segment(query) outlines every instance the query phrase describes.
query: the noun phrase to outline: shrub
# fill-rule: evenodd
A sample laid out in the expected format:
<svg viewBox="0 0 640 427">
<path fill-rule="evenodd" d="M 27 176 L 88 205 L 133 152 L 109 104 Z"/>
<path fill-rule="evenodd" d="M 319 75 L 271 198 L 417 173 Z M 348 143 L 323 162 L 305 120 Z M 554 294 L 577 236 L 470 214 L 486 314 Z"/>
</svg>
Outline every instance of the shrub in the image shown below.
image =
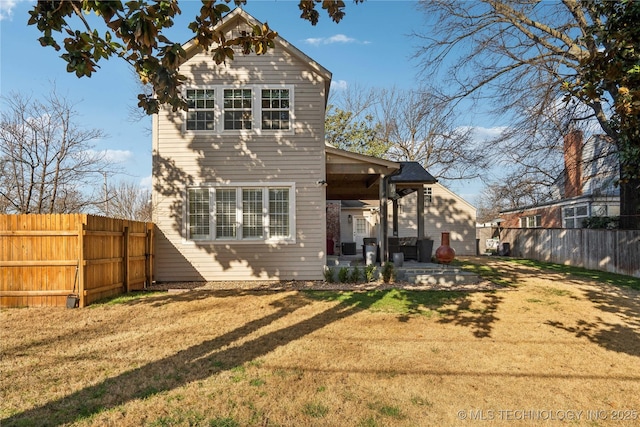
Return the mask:
<svg viewBox="0 0 640 427">
<path fill-rule="evenodd" d="M 382 277 L 384 282 L 388 283 L 394 279 L 395 279 L 395 268 L 393 264 L 393 263 L 387 261 L 383 266 L 381 272 Z"/>
<path fill-rule="evenodd" d="M 371 282 L 375 281 L 376 275 L 376 268 L 374 264 L 370 264 L 365 267 L 364 274 L 366 282 Z"/>
<path fill-rule="evenodd" d="M 324 278 L 327 283 L 333 283 L 335 282 L 334 275 L 334 269 L 330 267 L 326 267 L 324 271 L 323 272 Z"/>
<path fill-rule="evenodd" d="M 361 273 L 359 268 L 360 267 L 356 266 L 351 270 L 350 278 L 350 282 L 353 283 L 357 283 L 359 282 L 361 277 Z"/>
<path fill-rule="evenodd" d="M 348 267 L 341 267 L 338 273 L 338 278 L 341 284 L 342 283 L 347 283 L 349 280 L 349 276 L 350 276 Z"/>
<path fill-rule="evenodd" d="M 601 217 L 593 216 L 595 217 L 591 217 L 583 219 L 582 224 L 584 228 L 595 229 L 619 229 L 619 217 L 609 217 L 605 216 Z"/>
</svg>

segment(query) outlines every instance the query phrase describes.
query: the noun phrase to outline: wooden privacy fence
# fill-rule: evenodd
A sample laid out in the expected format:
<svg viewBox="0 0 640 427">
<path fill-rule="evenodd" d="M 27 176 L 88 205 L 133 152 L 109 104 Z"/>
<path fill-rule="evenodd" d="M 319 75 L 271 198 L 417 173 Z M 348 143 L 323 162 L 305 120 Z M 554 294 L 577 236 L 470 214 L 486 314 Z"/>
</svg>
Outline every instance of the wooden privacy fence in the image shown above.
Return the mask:
<svg viewBox="0 0 640 427">
<path fill-rule="evenodd" d="M 80 307 L 84 307 L 99 299 L 135 290 L 140 290 L 152 282 L 153 256 L 153 223 L 148 223 L 109 218 L 85 214 L 22 214 L 18 215 L 0 215 L 0 307 L 43 306 L 65 306 L 68 294 L 78 294 Z"/>
<path fill-rule="evenodd" d="M 509 243 L 512 256 L 575 266 L 633 276 L 640 277 L 640 230 L 607 230 L 585 229 L 506 229 L 501 232 L 501 241 Z"/>
</svg>

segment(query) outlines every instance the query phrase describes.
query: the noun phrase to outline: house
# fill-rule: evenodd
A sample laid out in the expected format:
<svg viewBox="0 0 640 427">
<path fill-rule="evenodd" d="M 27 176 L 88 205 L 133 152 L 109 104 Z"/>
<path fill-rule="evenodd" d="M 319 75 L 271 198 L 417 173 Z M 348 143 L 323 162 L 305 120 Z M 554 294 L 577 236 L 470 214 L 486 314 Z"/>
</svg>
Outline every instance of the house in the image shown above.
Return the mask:
<svg viewBox="0 0 640 427">
<path fill-rule="evenodd" d="M 190 107 L 188 112 L 173 112 L 166 107 L 153 118 L 153 195 L 158 236 L 156 240 L 156 281 L 172 281 L 290 279 L 321 279 L 325 256 L 325 187 L 319 183 L 326 180 L 324 130 L 324 115 L 332 74 L 282 38 L 276 37 L 276 48 L 263 55 L 236 55 L 233 61 L 219 65 L 192 40 L 183 46 L 189 57 L 179 71 L 189 79 L 183 88 Z M 227 15 L 217 29 L 227 34 L 261 24 L 239 7 Z"/>
<path fill-rule="evenodd" d="M 382 255 L 387 260 L 387 235 L 397 228 L 398 217 L 394 207 L 401 198 L 416 192 L 418 201 L 413 221 L 416 236 L 424 236 L 427 221 L 424 216 L 424 185 L 437 182 L 424 169 L 346 151 L 324 144 L 324 119 L 332 74 L 278 35 L 274 41 L 276 47 L 261 55 L 236 55 L 233 61 L 217 66 L 211 57 L 192 41 L 183 46 L 189 57 L 179 71 L 188 78 L 183 92 L 190 105 L 188 112 L 174 112 L 166 107 L 153 117 L 153 194 L 156 241 L 155 278 L 159 281 L 308 280 L 322 280 L 328 254 L 333 253 L 343 227 L 348 228 L 349 218 L 330 227 L 326 219 L 342 213 L 342 201 L 358 200 L 375 201 L 369 208 L 367 218 L 376 217 L 377 224 L 366 231 L 377 236 Z M 227 34 L 248 29 L 261 23 L 241 9 L 235 9 L 215 28 Z M 352 223 L 362 224 L 355 212 L 351 218 Z M 338 201 L 337 208 L 326 200 Z M 409 173 L 421 169 L 424 173 Z"/>
<path fill-rule="evenodd" d="M 500 215 L 502 220 L 501 227 L 506 228 L 581 228 L 585 219 L 592 217 L 614 217 L 620 214 L 619 206 L 620 194 L 616 181 L 619 176 L 617 155 L 614 146 L 605 135 L 593 135 L 584 143 L 582 131 L 573 131 L 564 137 L 564 173 L 557 179 L 552 198 L 549 202 L 502 211 Z"/>
<path fill-rule="evenodd" d="M 450 246 L 456 251 L 456 255 L 476 255 L 476 208 L 461 197 L 440 183 L 432 183 L 423 186 L 425 214 L 424 235 L 431 237 L 434 241 L 434 252 L 441 242 L 441 232 L 450 232 Z M 417 194 L 413 194 L 404 198 L 400 199 L 398 207 L 399 212 L 398 227 L 398 237 L 414 236 L 416 225 L 414 219 L 416 215 L 417 203 Z"/>
</svg>

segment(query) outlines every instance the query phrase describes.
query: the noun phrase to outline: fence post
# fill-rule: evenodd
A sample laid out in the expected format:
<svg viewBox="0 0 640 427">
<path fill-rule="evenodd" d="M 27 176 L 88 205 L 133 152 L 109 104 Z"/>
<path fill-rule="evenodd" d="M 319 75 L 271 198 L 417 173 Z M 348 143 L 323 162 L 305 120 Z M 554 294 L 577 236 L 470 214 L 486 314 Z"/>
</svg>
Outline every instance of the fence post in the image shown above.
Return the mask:
<svg viewBox="0 0 640 427">
<path fill-rule="evenodd" d="M 123 266 L 124 270 L 124 285 L 126 293 L 130 293 L 129 262 L 130 264 L 129 249 L 130 242 L 129 235 L 129 227 L 125 225 L 123 234 L 124 244 L 124 262 Z"/>
<path fill-rule="evenodd" d="M 78 283 L 79 307 L 81 308 L 86 306 L 85 283 L 85 261 L 84 244 L 84 240 L 85 224 L 81 221 L 78 227 Z"/>
<path fill-rule="evenodd" d="M 147 230 L 146 230 L 145 253 L 145 287 L 152 285 L 153 269 L 153 223 L 146 223 Z"/>
</svg>

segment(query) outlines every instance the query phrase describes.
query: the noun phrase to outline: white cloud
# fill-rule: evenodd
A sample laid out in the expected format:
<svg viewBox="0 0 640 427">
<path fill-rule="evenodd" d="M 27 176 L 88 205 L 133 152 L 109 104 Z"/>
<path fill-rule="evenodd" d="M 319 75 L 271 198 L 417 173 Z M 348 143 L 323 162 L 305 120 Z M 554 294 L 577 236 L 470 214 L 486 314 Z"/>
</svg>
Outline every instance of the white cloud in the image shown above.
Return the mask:
<svg viewBox="0 0 640 427">
<path fill-rule="evenodd" d="M 351 43 L 370 44 L 366 41 L 359 41 L 353 38 L 347 36 L 343 34 L 337 34 L 332 36 L 323 38 L 309 38 L 304 40 L 305 43 L 316 46 L 323 45 L 338 43 Z"/>
<path fill-rule="evenodd" d="M 152 176 L 150 175 L 146 177 L 145 177 L 140 180 L 139 184 L 142 189 L 146 189 L 150 191 L 151 191 L 152 187 Z"/>
<path fill-rule="evenodd" d="M 348 86 L 348 85 L 347 81 L 343 80 L 340 80 L 336 81 L 332 80 L 331 83 L 331 89 L 334 90 L 346 90 Z"/>
<path fill-rule="evenodd" d="M 464 131 L 471 130 L 473 135 L 473 139 L 478 142 L 489 140 L 500 136 L 508 128 L 504 126 L 500 126 L 488 128 L 480 126 L 462 126 L 459 130 Z"/>
<path fill-rule="evenodd" d="M 7 19 L 11 19 L 13 16 L 13 10 L 18 3 L 26 0 L 0 0 L 0 21 Z"/>
<path fill-rule="evenodd" d="M 128 161 L 134 157 L 134 152 L 127 150 L 117 150 L 107 149 L 102 151 L 88 150 L 88 154 L 89 154 L 97 158 L 101 158 L 107 161 L 115 163 L 119 163 Z"/>
<path fill-rule="evenodd" d="M 128 150 L 110 150 L 108 149 L 103 152 L 106 159 L 110 161 L 117 162 L 124 162 L 130 160 L 133 156 L 133 152 Z"/>
</svg>

